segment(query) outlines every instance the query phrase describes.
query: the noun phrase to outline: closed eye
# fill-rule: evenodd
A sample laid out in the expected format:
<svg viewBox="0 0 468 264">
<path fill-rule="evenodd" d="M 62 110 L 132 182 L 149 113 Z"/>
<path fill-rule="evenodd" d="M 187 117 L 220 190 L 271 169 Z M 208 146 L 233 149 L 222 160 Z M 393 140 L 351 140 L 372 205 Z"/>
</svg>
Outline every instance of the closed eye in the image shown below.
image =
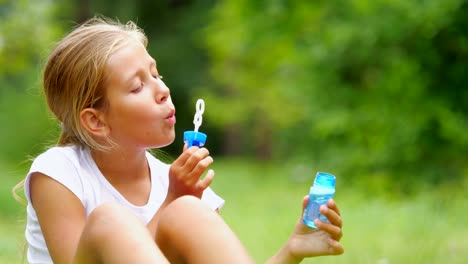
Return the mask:
<svg viewBox="0 0 468 264">
<path fill-rule="evenodd" d="M 131 90 L 131 93 L 137 93 L 141 91 L 144 85 L 143 84 L 142 82 L 139 86 Z"/>
</svg>

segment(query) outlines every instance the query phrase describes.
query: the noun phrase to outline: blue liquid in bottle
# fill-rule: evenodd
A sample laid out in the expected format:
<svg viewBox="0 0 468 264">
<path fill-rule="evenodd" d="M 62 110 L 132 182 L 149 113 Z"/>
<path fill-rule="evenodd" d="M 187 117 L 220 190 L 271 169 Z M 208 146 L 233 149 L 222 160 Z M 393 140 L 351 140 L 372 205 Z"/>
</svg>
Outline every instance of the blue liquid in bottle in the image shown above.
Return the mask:
<svg viewBox="0 0 468 264">
<path fill-rule="evenodd" d="M 317 228 L 313 221 L 317 218 L 325 222 L 329 222 L 327 218 L 319 212 L 319 209 L 322 204 L 327 204 L 329 199 L 333 198 L 335 191 L 335 187 L 336 177 L 331 174 L 323 172 L 318 172 L 315 178 L 314 183 L 310 189 L 309 196 L 309 202 L 307 206 L 304 211 L 303 218 L 303 223 L 308 226 L 313 228 Z"/>
</svg>

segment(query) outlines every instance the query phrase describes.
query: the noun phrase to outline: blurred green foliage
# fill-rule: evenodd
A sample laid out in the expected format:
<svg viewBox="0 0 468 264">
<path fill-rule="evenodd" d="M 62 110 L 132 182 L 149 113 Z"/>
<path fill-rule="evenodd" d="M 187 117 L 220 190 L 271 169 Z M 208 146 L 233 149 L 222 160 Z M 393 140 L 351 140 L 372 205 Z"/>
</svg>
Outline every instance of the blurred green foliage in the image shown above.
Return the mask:
<svg viewBox="0 0 468 264">
<path fill-rule="evenodd" d="M 1 149 L 0 154 L 0 160 L 14 161 L 21 163 L 28 160 L 28 155 L 41 151 L 51 137 L 49 132 L 53 131 L 40 90 L 41 71 L 42 64 L 46 57 L 49 49 L 63 31 L 58 24 L 54 22 L 53 14 L 57 11 L 50 1 L 17 0 L 0 2 L 0 140 Z"/>
<path fill-rule="evenodd" d="M 181 136 L 184 130 L 191 130 L 196 98 L 204 98 L 207 105 L 202 130 L 209 135 L 207 147 L 216 155 L 240 154 L 248 157 L 268 159 L 286 164 L 297 164 L 341 175 L 345 181 L 360 180 L 359 176 L 373 176 L 365 180 L 383 189 L 396 184 L 404 190 L 412 180 L 423 180 L 431 185 L 458 179 L 468 174 L 468 92 L 466 88 L 468 79 L 468 22 L 465 18 L 468 8 L 467 2 L 462 0 L 392 1 L 377 0 L 331 1 L 284 0 L 256 1 L 190 1 L 186 0 L 156 1 L 90 1 L 80 0 L 44 1 L 21 0 L 0 2 L 0 160 L 20 165 L 55 141 L 59 127 L 48 113 L 41 94 L 41 70 L 51 46 L 77 23 L 98 13 L 121 21 L 134 20 L 144 29 L 150 40 L 148 49 L 157 60 L 160 71 L 172 92 L 173 100 L 178 110 L 177 136 L 175 144 L 165 149 L 175 157 L 182 147 Z"/>
<path fill-rule="evenodd" d="M 448 0 L 408 1 L 404 0 L 352 1 L 250 1 L 226 0 L 218 2 L 214 10 L 214 16 L 206 30 L 206 44 L 212 62 L 211 73 L 216 82 L 206 90 L 205 97 L 211 110 L 205 114 L 221 125 L 241 124 L 245 138 L 243 142 L 246 146 L 267 140 L 272 156 L 281 159 L 295 159 L 299 156 L 309 164 L 348 176 L 371 174 L 378 176 L 396 175 L 395 181 L 417 180 L 424 179 L 432 184 L 459 178 L 466 173 L 468 158 L 468 91 L 467 87 L 468 31 L 466 16 L 468 5 L 466 1 Z"/>
</svg>

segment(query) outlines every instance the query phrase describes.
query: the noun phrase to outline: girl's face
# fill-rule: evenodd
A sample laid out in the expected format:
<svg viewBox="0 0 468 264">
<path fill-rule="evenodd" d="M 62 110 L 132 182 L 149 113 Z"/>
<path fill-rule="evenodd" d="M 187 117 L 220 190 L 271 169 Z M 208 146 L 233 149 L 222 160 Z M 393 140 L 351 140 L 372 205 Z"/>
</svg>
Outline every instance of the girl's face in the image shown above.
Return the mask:
<svg viewBox="0 0 468 264">
<path fill-rule="evenodd" d="M 137 41 L 129 41 L 129 43 L 114 53 L 109 59 L 107 67 L 108 76 L 105 85 L 108 107 L 104 114 L 106 123 L 109 128 L 109 135 L 112 140 L 121 146 L 128 147 L 147 148 L 162 147 L 172 143 L 175 137 L 175 108 L 171 100 L 169 89 L 160 78 L 156 66 L 156 62 L 148 53 L 144 46 Z"/>
</svg>

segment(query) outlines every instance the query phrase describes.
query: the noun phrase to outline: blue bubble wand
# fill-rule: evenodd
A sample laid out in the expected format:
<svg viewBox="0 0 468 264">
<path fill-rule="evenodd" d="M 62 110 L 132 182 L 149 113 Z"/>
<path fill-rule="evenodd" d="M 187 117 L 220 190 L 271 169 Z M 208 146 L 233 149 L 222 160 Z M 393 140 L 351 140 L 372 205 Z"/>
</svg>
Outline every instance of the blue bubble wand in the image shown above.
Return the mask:
<svg viewBox="0 0 468 264">
<path fill-rule="evenodd" d="M 202 116 L 204 112 L 205 106 L 204 100 L 202 99 L 198 99 L 196 103 L 196 113 L 195 113 L 193 122 L 194 124 L 194 131 L 185 131 L 184 134 L 184 142 L 188 144 L 188 147 L 195 146 L 201 147 L 205 144 L 207 136 L 207 135 L 203 133 L 198 131 L 198 130 L 202 123 L 203 118 Z"/>
</svg>

